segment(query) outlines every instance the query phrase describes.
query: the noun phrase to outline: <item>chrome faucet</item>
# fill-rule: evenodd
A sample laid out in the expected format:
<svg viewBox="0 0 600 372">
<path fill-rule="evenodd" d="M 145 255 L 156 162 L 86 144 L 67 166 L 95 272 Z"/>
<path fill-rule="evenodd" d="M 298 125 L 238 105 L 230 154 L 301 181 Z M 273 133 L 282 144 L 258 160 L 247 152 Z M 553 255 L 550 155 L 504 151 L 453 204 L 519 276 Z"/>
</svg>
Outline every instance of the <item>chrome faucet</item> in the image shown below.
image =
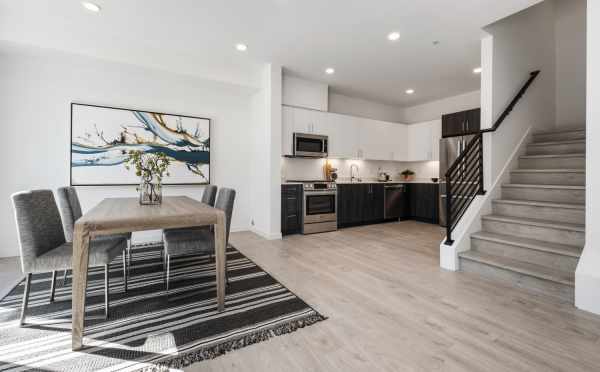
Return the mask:
<svg viewBox="0 0 600 372">
<path fill-rule="evenodd" d="M 351 182 L 355 182 L 355 180 L 358 182 L 362 181 L 361 180 L 359 174 L 359 168 L 357 164 L 351 164 L 350 168 Z M 354 175 L 354 169 L 356 169 L 356 178 Z"/>
</svg>

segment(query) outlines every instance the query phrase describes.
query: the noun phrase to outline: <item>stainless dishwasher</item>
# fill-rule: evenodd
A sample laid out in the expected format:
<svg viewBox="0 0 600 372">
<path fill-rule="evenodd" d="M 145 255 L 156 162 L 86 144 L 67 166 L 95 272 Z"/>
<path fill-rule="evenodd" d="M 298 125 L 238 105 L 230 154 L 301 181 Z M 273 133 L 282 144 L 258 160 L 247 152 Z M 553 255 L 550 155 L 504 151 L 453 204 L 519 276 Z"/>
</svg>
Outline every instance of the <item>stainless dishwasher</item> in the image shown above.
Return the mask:
<svg viewBox="0 0 600 372">
<path fill-rule="evenodd" d="M 403 217 L 403 213 L 405 208 L 406 198 L 406 185 L 402 184 L 397 184 L 393 185 L 385 185 L 384 200 L 384 218 L 387 220 L 398 219 Z"/>
</svg>

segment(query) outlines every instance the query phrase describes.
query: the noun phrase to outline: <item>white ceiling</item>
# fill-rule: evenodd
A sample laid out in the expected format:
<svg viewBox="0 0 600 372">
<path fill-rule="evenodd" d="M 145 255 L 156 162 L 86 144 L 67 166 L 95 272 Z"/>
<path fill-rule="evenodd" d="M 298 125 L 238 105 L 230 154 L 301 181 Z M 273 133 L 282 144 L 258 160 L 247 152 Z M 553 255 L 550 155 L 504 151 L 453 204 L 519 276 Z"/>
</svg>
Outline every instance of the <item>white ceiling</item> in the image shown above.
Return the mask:
<svg viewBox="0 0 600 372">
<path fill-rule="evenodd" d="M 479 89 L 479 79 L 471 70 L 479 65 L 481 27 L 534 4 L 541 0 L 228 0 L 95 0 L 103 9 L 98 15 L 83 10 L 79 0 L 0 0 L 0 40 L 29 44 L 201 76 L 207 76 L 241 84 L 256 83 L 256 73 L 262 63 L 271 62 L 283 65 L 286 73 L 328 83 L 335 92 L 385 103 L 407 106 Z M 391 31 L 401 32 L 401 39 L 393 44 L 385 36 Z M 236 52 L 234 45 L 239 42 L 246 43 L 250 49 L 245 53 Z M 330 76 L 324 74 L 325 67 L 335 67 L 336 73 Z M 409 97 L 404 92 L 409 87 L 417 91 Z M 436 47 L 431 43 L 435 40 L 441 42 Z"/>
</svg>

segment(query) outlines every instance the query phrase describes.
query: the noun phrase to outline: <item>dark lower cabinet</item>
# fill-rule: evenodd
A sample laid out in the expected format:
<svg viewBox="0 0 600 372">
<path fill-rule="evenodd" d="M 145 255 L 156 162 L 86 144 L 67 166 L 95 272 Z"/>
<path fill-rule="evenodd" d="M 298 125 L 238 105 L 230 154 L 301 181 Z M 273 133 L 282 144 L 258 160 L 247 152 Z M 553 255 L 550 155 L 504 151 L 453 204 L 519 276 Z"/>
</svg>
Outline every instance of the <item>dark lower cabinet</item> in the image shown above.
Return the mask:
<svg viewBox="0 0 600 372">
<path fill-rule="evenodd" d="M 383 221 L 384 217 L 384 184 L 368 184 L 367 187 L 365 199 L 363 222 L 366 223 L 374 223 Z"/>
<path fill-rule="evenodd" d="M 366 200 L 366 191 L 368 185 L 360 184 L 340 184 L 337 188 L 337 198 L 338 208 L 337 213 L 338 223 L 338 227 L 343 226 L 353 226 L 362 223 L 364 214 L 364 208 Z"/>
<path fill-rule="evenodd" d="M 384 184 L 339 184 L 337 189 L 338 207 L 337 215 L 338 217 L 338 227 L 346 227 L 379 222 L 383 221 L 384 217 Z"/>
<path fill-rule="evenodd" d="M 376 223 L 384 221 L 385 195 L 385 184 L 339 184 L 337 188 L 337 198 L 338 208 L 337 215 L 339 228 Z M 437 184 L 404 184 L 407 190 L 399 201 L 401 213 L 400 220 L 412 219 L 428 223 L 438 224 L 438 199 L 439 193 Z"/>
<path fill-rule="evenodd" d="M 281 227 L 282 235 L 287 235 L 301 233 L 302 231 L 302 185 L 282 185 L 281 200 Z"/>
<path fill-rule="evenodd" d="M 410 218 L 415 220 L 437 224 L 439 223 L 439 184 L 423 184 L 415 183 L 413 184 L 408 184 L 408 197 L 410 201 Z"/>
</svg>

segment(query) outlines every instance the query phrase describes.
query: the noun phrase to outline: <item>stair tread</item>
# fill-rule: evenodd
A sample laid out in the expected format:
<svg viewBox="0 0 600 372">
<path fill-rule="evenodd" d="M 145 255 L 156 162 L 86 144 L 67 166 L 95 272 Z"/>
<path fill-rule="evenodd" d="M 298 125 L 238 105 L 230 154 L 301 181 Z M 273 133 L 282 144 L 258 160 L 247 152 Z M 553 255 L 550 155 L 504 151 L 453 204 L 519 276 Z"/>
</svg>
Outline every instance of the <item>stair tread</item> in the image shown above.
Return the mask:
<svg viewBox="0 0 600 372">
<path fill-rule="evenodd" d="M 492 201 L 494 203 L 515 204 L 533 206 L 550 207 L 554 208 L 573 209 L 585 210 L 585 204 L 563 203 L 552 202 L 540 201 L 524 200 L 504 199 L 497 199 Z"/>
<path fill-rule="evenodd" d="M 585 173 L 585 169 L 556 169 L 548 168 L 550 169 L 524 168 L 519 168 L 521 169 L 517 169 L 510 171 L 513 173 Z"/>
<path fill-rule="evenodd" d="M 578 139 L 576 140 L 558 140 L 552 141 L 536 142 L 532 142 L 527 145 L 529 146 L 551 146 L 556 145 L 577 144 L 585 144 L 587 140 L 583 139 Z"/>
<path fill-rule="evenodd" d="M 583 249 L 582 247 L 562 244 L 542 241 L 510 235 L 493 233 L 484 231 L 480 231 L 471 235 L 472 238 L 517 246 L 523 247 L 540 251 L 549 252 L 567 256 L 579 258 Z"/>
<path fill-rule="evenodd" d="M 577 224 L 562 222 L 557 222 L 548 220 L 538 219 L 520 217 L 497 215 L 499 214 L 492 214 L 490 215 L 482 216 L 482 219 L 493 220 L 501 222 L 505 222 L 536 226 L 541 227 L 545 227 L 566 230 L 581 232 L 585 232 L 585 224 Z"/>
<path fill-rule="evenodd" d="M 567 154 L 552 154 L 530 155 L 523 155 L 519 157 L 522 159 L 536 159 L 557 158 L 566 158 L 581 157 L 585 158 L 586 153 L 571 153 Z"/>
<path fill-rule="evenodd" d="M 536 135 L 542 135 L 560 133 L 580 132 L 584 132 L 586 131 L 586 127 L 581 127 L 579 128 L 574 128 L 556 129 L 544 131 L 537 131 L 532 134 Z"/>
<path fill-rule="evenodd" d="M 513 259 L 502 256 L 498 256 L 474 251 L 466 251 L 459 254 L 461 258 L 467 259 L 489 265 L 542 279 L 570 286 L 574 286 L 574 279 L 575 273 L 553 269 L 539 265 Z"/>
<path fill-rule="evenodd" d="M 523 184 L 509 183 L 507 184 L 503 184 L 502 187 L 523 188 L 536 188 L 553 189 L 576 190 L 585 190 L 585 186 L 581 185 L 558 185 L 536 184 Z"/>
</svg>

